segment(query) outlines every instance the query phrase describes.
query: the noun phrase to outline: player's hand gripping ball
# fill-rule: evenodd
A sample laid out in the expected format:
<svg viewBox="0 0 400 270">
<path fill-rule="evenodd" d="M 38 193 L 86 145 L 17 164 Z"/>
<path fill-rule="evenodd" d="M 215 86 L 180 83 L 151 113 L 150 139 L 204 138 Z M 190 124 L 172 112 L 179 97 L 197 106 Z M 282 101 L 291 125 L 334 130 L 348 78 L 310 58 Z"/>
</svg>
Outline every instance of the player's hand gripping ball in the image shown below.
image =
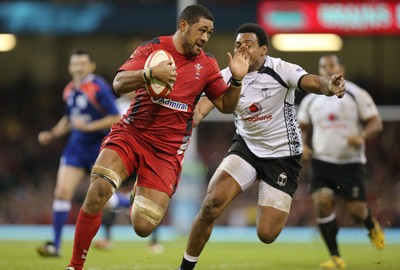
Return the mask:
<svg viewBox="0 0 400 270">
<path fill-rule="evenodd" d="M 145 87 L 147 91 L 152 97 L 157 98 L 162 98 L 166 96 L 167 96 L 171 89 L 167 87 L 165 83 L 157 80 L 158 79 L 152 78 L 146 78 L 149 80 L 145 85 Z M 170 53 L 164 50 L 156 50 L 148 57 L 145 63 L 144 69 L 145 69 L 156 66 L 157 65 L 161 62 L 166 60 L 170 60 L 173 62 L 172 66 L 176 66 L 173 58 Z"/>
</svg>

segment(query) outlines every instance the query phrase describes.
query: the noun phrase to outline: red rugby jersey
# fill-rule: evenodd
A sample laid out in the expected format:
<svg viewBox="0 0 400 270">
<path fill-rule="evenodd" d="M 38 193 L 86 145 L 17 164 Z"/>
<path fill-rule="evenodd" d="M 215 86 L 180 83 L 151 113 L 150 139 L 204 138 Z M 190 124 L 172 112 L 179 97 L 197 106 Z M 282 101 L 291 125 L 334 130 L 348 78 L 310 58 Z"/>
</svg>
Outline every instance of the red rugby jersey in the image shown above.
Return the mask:
<svg viewBox="0 0 400 270">
<path fill-rule="evenodd" d="M 157 99 L 151 97 L 147 92 L 143 86 L 136 90 L 135 97 L 132 102 L 130 108 L 124 118 L 128 119 L 131 128 L 140 139 L 148 142 L 158 150 L 167 152 L 176 155 L 182 154 L 187 148 L 192 131 L 192 120 L 194 109 L 200 95 L 204 92 L 210 100 L 220 97 L 226 91 L 227 85 L 222 78 L 216 59 L 202 51 L 198 56 L 189 58 L 177 51 L 173 45 L 172 36 L 161 36 L 139 46 L 131 56 L 121 67 L 118 71 L 127 70 L 139 70 L 143 69 L 147 58 L 154 51 L 160 49 L 168 51 L 174 59 L 177 70 L 177 78 L 172 90 L 165 98 Z"/>
</svg>

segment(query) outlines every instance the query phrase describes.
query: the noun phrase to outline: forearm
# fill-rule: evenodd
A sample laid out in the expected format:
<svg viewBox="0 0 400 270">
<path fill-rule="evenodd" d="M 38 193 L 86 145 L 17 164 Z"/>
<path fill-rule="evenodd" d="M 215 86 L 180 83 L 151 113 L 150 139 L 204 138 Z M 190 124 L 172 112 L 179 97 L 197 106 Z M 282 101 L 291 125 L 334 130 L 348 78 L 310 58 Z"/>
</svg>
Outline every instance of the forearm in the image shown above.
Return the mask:
<svg viewBox="0 0 400 270">
<path fill-rule="evenodd" d="M 242 83 L 242 78 L 238 79 L 239 78 L 232 77 L 228 88 L 222 97 L 221 104 L 219 104 L 219 108 L 215 102 L 214 104 L 218 109 L 221 112 L 227 114 L 233 113 L 235 110 L 238 102 L 240 98 Z"/>
<path fill-rule="evenodd" d="M 69 120 L 67 116 L 63 116 L 55 126 L 49 131 L 50 133 L 53 138 L 57 138 L 61 137 L 70 132 L 71 128 L 71 125 Z"/>
<path fill-rule="evenodd" d="M 308 75 L 303 76 L 300 82 L 300 86 L 299 88 L 308 93 L 321 94 L 328 96 L 332 96 L 335 95 L 340 98 L 344 95 L 345 91 L 345 81 L 342 74 L 336 74 L 330 77 L 320 76 L 315 75 L 311 74 L 306 74 Z"/>
<path fill-rule="evenodd" d="M 88 132 L 93 132 L 103 130 L 110 129 L 112 125 L 118 121 L 122 117 L 119 115 L 111 115 L 100 119 L 87 123 L 86 130 Z"/>
<path fill-rule="evenodd" d="M 113 83 L 113 87 L 115 91 L 119 94 L 125 94 L 131 92 L 144 85 L 146 81 L 145 80 L 143 76 L 143 70 L 136 70 L 134 71 L 122 71 L 118 72 L 114 79 Z"/>
<path fill-rule="evenodd" d="M 378 116 L 374 116 L 367 121 L 361 132 L 361 136 L 366 140 L 374 137 L 380 132 L 383 130 L 383 126 L 381 118 Z"/>
<path fill-rule="evenodd" d="M 193 128 L 197 127 L 204 118 L 213 110 L 214 106 L 214 104 L 206 97 L 202 97 L 199 101 L 194 112 L 193 121 Z"/>
</svg>

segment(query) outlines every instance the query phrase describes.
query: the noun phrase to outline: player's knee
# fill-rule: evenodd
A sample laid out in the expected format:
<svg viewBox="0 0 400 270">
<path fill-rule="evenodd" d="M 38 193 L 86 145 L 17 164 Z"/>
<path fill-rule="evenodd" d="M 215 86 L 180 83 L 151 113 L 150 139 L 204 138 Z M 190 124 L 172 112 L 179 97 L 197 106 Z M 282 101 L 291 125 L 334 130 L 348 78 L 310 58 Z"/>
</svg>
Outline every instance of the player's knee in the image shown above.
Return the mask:
<svg viewBox="0 0 400 270">
<path fill-rule="evenodd" d="M 57 186 L 56 187 L 54 191 L 54 197 L 61 200 L 72 200 L 72 199 L 74 195 L 74 191 L 69 188 Z"/>
<path fill-rule="evenodd" d="M 204 220 L 214 220 L 220 215 L 221 211 L 221 207 L 223 203 L 223 201 L 219 198 L 217 196 L 207 195 L 206 199 L 205 200 L 202 205 L 200 213 L 200 218 Z"/>
<path fill-rule="evenodd" d="M 277 234 L 270 231 L 257 230 L 257 234 L 260 241 L 266 244 L 270 244 L 273 243 L 278 236 Z"/>
<path fill-rule="evenodd" d="M 136 221 L 132 223 L 132 226 L 134 231 L 138 236 L 143 238 L 147 237 L 153 232 L 156 227 L 156 226 L 145 221 L 138 219 L 140 220 L 134 220 Z"/>
<path fill-rule="evenodd" d="M 97 213 L 102 210 L 104 206 L 109 199 L 112 195 L 113 191 L 111 188 L 109 183 L 105 181 L 100 177 L 96 176 L 92 176 L 90 185 L 83 205 L 83 210 L 89 213 Z"/>
<path fill-rule="evenodd" d="M 140 195 L 136 195 L 131 211 L 131 216 L 133 228 L 137 235 L 141 237 L 145 237 L 149 236 L 158 225 L 161 221 L 165 213 L 165 209 L 162 208 L 158 205 L 152 201 Z"/>
<path fill-rule="evenodd" d="M 333 194 L 331 190 L 326 188 L 325 189 L 321 189 L 314 193 L 312 195 L 315 207 L 319 217 L 324 216 L 322 217 L 327 216 L 331 214 L 333 210 Z"/>
</svg>

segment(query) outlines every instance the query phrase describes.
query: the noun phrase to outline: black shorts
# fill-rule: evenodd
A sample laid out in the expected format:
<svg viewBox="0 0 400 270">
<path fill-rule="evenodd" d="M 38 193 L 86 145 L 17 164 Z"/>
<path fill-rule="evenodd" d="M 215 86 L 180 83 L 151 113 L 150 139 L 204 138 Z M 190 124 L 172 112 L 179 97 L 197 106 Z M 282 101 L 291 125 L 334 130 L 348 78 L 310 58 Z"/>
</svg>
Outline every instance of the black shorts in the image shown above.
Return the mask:
<svg viewBox="0 0 400 270">
<path fill-rule="evenodd" d="M 311 170 L 310 174 L 311 186 L 311 193 L 315 192 L 316 190 L 324 187 L 329 188 L 335 192 L 335 194 L 339 195 L 347 199 L 361 200 L 366 201 L 366 195 L 365 183 L 366 175 L 366 165 L 360 163 L 342 164 L 334 164 L 314 159 L 311 162 Z"/>
<path fill-rule="evenodd" d="M 257 178 L 278 189 L 286 193 L 292 197 L 297 188 L 298 180 L 301 167 L 301 156 L 286 157 L 278 158 L 260 158 L 252 153 L 241 136 L 236 134 L 233 139 L 233 143 L 227 155 L 234 154 L 239 156 L 248 162 L 257 172 Z"/>
</svg>

